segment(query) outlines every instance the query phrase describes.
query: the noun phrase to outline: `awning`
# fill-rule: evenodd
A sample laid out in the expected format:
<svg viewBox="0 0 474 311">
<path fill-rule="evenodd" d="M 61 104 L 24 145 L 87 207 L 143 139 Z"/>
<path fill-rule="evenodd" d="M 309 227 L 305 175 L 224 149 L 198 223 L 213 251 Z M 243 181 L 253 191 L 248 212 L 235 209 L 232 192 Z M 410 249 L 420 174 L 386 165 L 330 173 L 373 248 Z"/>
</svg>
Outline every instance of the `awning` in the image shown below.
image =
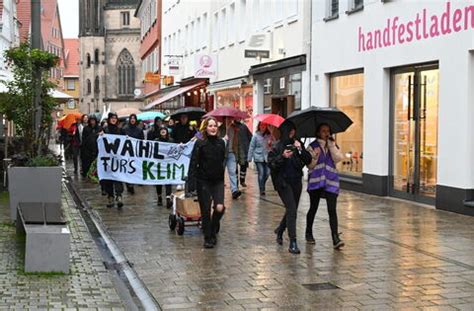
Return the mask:
<svg viewBox="0 0 474 311">
<path fill-rule="evenodd" d="M 49 95 L 53 97 L 55 99 L 72 99 L 73 97 L 65 93 L 59 91 L 55 89 L 52 89 L 49 93 Z"/>
<path fill-rule="evenodd" d="M 211 84 L 206 87 L 207 92 L 214 92 L 227 89 L 240 88 L 247 85 L 248 81 L 247 82 L 248 78 L 247 76 L 243 76 L 243 77 L 236 78 L 228 80 L 215 82 Z"/>
<path fill-rule="evenodd" d="M 164 94 L 160 97 L 152 102 L 140 110 L 145 111 L 152 109 L 152 108 L 174 98 L 175 97 L 187 92 L 197 87 L 204 85 L 203 81 L 192 85 L 186 86 L 185 86 L 165 94 Z"/>
</svg>

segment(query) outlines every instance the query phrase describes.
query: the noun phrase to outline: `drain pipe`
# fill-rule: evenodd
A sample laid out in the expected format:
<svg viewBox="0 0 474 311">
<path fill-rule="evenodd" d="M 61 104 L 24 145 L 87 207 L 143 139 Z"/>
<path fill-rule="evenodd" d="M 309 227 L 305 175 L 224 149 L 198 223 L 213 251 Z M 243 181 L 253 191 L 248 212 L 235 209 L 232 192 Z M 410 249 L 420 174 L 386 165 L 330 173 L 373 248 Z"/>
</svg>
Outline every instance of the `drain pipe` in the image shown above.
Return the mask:
<svg viewBox="0 0 474 311">
<path fill-rule="evenodd" d="M 138 276 L 123 253 L 105 229 L 98 216 L 95 211 L 88 206 L 87 202 L 81 199 L 80 195 L 69 176 L 66 179 L 66 186 L 74 197 L 77 205 L 81 207 L 82 213 L 80 214 L 87 216 L 93 224 L 95 228 L 99 233 L 112 257 L 115 260 L 117 268 L 124 276 L 129 285 L 129 289 L 134 293 L 144 310 L 157 311 L 161 309 L 158 303 L 145 285 Z"/>
</svg>

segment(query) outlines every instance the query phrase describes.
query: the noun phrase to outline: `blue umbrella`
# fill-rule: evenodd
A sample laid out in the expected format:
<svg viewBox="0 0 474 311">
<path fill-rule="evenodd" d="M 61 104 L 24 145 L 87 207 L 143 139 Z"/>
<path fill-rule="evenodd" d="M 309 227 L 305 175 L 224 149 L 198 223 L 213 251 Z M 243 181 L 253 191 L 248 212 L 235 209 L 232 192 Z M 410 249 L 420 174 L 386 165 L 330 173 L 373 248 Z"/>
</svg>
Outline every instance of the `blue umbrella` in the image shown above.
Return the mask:
<svg viewBox="0 0 474 311">
<path fill-rule="evenodd" d="M 166 115 L 160 112 L 152 111 L 147 111 L 149 112 L 144 112 L 137 115 L 137 118 L 142 121 L 155 121 L 153 120 L 157 117 L 161 117 L 159 118 L 163 119 L 167 116 Z"/>
</svg>

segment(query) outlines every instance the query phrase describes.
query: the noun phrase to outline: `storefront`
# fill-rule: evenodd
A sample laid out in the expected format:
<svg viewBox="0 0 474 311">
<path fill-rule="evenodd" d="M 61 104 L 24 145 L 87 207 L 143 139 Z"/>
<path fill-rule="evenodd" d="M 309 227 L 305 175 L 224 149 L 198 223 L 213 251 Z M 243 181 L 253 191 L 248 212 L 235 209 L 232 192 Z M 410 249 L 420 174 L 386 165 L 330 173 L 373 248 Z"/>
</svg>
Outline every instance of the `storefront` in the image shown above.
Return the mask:
<svg viewBox="0 0 474 311">
<path fill-rule="evenodd" d="M 253 87 L 247 76 L 216 82 L 208 86 L 207 91 L 213 99 L 213 109 L 225 106 L 233 107 L 242 111 L 247 112 L 250 117 L 245 121 L 249 129 L 253 130 L 253 120 L 252 116 L 254 115 L 253 110 Z"/>
<path fill-rule="evenodd" d="M 471 162 L 474 157 L 474 121 L 474 6 L 470 6 L 465 2 L 423 2 L 403 0 L 398 2 L 375 3 L 353 14 L 340 14 L 331 19 L 326 16 L 325 3 L 318 3 L 316 9 L 320 6 L 313 28 L 312 69 L 312 96 L 318 98 L 323 105 L 337 107 L 346 113 L 354 122 L 347 132 L 337 135 L 336 140 L 346 157 L 339 165 L 343 188 L 379 195 L 395 197 L 433 205 L 437 208 L 474 216 L 474 169 Z"/>
<path fill-rule="evenodd" d="M 306 55 L 297 56 L 263 64 L 252 66 L 248 73 L 253 76 L 254 84 L 257 84 L 257 89 L 262 95 L 257 97 L 261 102 L 255 103 L 260 113 L 274 113 L 286 117 L 294 111 L 302 108 L 302 83 L 303 73 L 306 69 Z"/>
</svg>

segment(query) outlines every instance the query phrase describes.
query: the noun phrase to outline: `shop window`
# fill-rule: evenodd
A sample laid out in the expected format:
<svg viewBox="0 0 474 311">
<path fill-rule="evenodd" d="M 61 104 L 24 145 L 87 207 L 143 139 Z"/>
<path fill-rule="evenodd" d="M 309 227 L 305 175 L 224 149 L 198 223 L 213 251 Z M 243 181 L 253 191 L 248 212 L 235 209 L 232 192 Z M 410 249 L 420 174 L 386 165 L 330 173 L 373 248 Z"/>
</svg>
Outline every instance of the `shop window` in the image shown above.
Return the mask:
<svg viewBox="0 0 474 311">
<path fill-rule="evenodd" d="M 363 123 L 364 83 L 364 75 L 361 71 L 360 73 L 342 74 L 333 75 L 330 79 L 330 100 L 331 106 L 336 107 L 345 113 L 354 122 L 346 132 L 337 134 L 336 139 L 338 145 L 345 156 L 343 160 L 338 164 L 338 168 L 342 174 L 358 177 L 362 177 L 363 167 Z"/>
</svg>

